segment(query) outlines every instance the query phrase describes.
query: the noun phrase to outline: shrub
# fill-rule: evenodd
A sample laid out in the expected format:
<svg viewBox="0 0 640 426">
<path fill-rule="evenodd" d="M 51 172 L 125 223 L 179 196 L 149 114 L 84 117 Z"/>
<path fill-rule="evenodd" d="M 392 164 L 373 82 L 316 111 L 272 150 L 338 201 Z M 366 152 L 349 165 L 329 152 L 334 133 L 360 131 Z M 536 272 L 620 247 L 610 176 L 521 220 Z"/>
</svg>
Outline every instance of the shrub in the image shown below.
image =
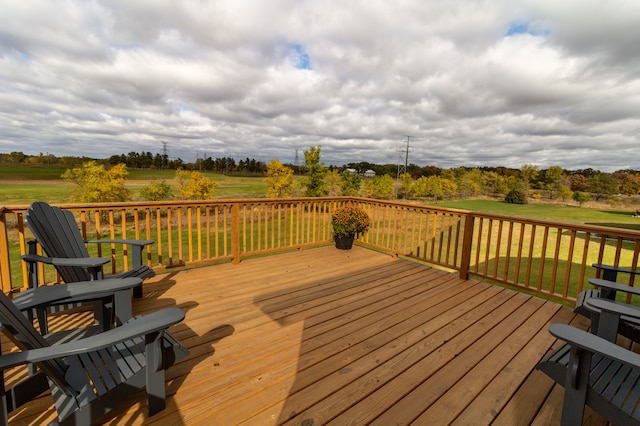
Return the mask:
<svg viewBox="0 0 640 426">
<path fill-rule="evenodd" d="M 526 204 L 528 203 L 526 191 L 520 188 L 513 188 L 505 197 L 505 202 L 509 203 L 518 204 Z"/>
<path fill-rule="evenodd" d="M 73 202 L 118 202 L 127 201 L 131 198 L 131 194 L 124 184 L 128 172 L 125 164 L 117 164 L 109 169 L 105 169 L 104 165 L 92 160 L 84 163 L 81 167 L 66 170 L 62 177 L 64 179 L 71 182 L 75 185 L 71 191 L 71 198 Z"/>
<path fill-rule="evenodd" d="M 155 182 L 140 189 L 140 196 L 143 200 L 148 201 L 160 201 L 171 200 L 173 197 L 173 192 L 170 186 L 166 183 L 163 179 L 161 182 Z"/>
<path fill-rule="evenodd" d="M 176 178 L 180 192 L 180 198 L 186 200 L 209 200 L 213 198 L 212 192 L 217 187 L 216 183 L 197 171 L 193 171 L 189 172 L 179 168 L 176 172 Z"/>
<path fill-rule="evenodd" d="M 572 195 L 572 199 L 577 202 L 578 202 L 581 207 L 585 202 L 587 202 L 591 200 L 591 199 L 589 195 L 580 191 L 575 191 Z"/>
</svg>

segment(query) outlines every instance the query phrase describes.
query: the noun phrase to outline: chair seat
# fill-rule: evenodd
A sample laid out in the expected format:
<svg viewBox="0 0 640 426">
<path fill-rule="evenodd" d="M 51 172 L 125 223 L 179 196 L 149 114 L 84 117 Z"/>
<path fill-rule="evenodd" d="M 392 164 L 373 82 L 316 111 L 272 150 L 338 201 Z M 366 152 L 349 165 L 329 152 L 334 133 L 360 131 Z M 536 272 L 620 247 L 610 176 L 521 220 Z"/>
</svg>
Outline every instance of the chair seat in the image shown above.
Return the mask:
<svg viewBox="0 0 640 426">
<path fill-rule="evenodd" d="M 597 412 L 606 413 L 606 417 L 615 424 L 640 424 L 640 369 L 633 369 L 617 361 L 609 359 L 599 355 L 594 355 L 591 360 L 591 366 L 589 374 L 589 389 L 585 402 Z M 570 345 L 565 344 L 552 353 L 548 358 L 539 364 L 538 368 L 559 384 L 565 386 L 566 377 L 570 362 Z"/>
</svg>

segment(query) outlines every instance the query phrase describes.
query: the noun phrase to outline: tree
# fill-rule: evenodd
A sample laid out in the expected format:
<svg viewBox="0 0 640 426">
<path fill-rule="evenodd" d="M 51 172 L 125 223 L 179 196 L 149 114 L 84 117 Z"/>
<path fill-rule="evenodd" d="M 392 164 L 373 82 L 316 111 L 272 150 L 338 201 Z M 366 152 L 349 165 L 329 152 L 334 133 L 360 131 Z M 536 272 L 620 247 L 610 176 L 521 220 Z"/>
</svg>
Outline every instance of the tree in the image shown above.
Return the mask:
<svg viewBox="0 0 640 426">
<path fill-rule="evenodd" d="M 400 185 L 398 197 L 401 198 L 407 198 L 411 195 L 414 182 L 410 173 L 404 173 L 399 176 L 400 178 L 399 187 Z"/>
<path fill-rule="evenodd" d="M 160 201 L 171 200 L 173 197 L 173 192 L 170 186 L 166 182 L 165 180 L 161 180 L 163 181 L 153 183 L 140 189 L 140 196 L 143 200 L 148 201 Z"/>
<path fill-rule="evenodd" d="M 120 164 L 114 166 L 107 170 L 102 164 L 98 164 L 95 160 L 83 163 L 82 167 L 65 170 L 62 178 L 69 181 L 75 185 L 71 192 L 71 197 L 72 201 L 81 202 L 117 202 L 126 201 L 131 198 L 131 194 L 129 190 L 125 188 L 124 181 L 128 173 L 126 165 Z"/>
<path fill-rule="evenodd" d="M 631 196 L 636 195 L 640 192 L 640 179 L 638 175 L 629 173 L 616 173 L 612 176 L 619 181 L 619 185 L 620 191 L 622 194 Z"/>
<path fill-rule="evenodd" d="M 561 185 L 558 191 L 558 197 L 559 197 L 564 201 L 565 201 L 571 197 L 572 197 L 572 192 L 569 186 L 563 185 Z"/>
<path fill-rule="evenodd" d="M 481 180 L 482 174 L 480 170 L 476 168 L 469 170 L 468 171 L 462 168 L 457 169 L 458 180 L 457 178 L 458 185 L 458 189 L 464 196 L 476 195 L 480 193 L 482 178 Z"/>
<path fill-rule="evenodd" d="M 417 197 L 431 197 L 436 200 L 439 200 L 443 198 L 445 193 L 445 182 L 452 183 L 448 179 L 443 179 L 439 176 L 432 175 L 428 177 L 422 176 L 415 182 L 412 188 L 412 194 Z"/>
<path fill-rule="evenodd" d="M 562 185 L 562 179 L 564 171 L 561 167 L 557 166 L 552 166 L 544 172 L 544 177 L 545 187 L 549 192 L 549 196 L 552 200 L 558 196 L 560 189 Z"/>
<path fill-rule="evenodd" d="M 577 202 L 581 206 L 586 202 L 590 201 L 590 199 L 589 195 L 579 191 L 575 191 L 572 195 L 572 199 Z"/>
<path fill-rule="evenodd" d="M 178 169 L 176 172 L 176 178 L 180 192 L 180 198 L 187 200 L 209 200 L 213 198 L 213 190 L 217 187 L 216 183 L 208 178 L 198 171 L 192 171 L 190 172 L 183 169 Z"/>
<path fill-rule="evenodd" d="M 524 185 L 524 190 L 531 188 L 532 183 L 537 180 L 539 172 L 537 165 L 529 164 L 524 164 L 520 170 L 520 176 L 522 181 Z"/>
<path fill-rule="evenodd" d="M 266 196 L 269 198 L 282 198 L 291 197 L 291 193 L 293 186 L 293 170 L 289 167 L 282 165 L 279 160 L 275 159 L 270 162 L 267 166 L 267 176 L 264 180 L 267 184 L 267 191 Z"/>
<path fill-rule="evenodd" d="M 527 191 L 522 188 L 513 188 L 505 197 L 505 202 L 515 204 L 528 204 L 527 195 Z"/>
<path fill-rule="evenodd" d="M 22 152 L 16 151 L 9 153 L 9 158 L 11 162 L 20 163 L 24 162 L 26 158 L 26 155 Z"/>
<path fill-rule="evenodd" d="M 596 202 L 602 198 L 607 195 L 615 194 L 618 190 L 617 185 L 617 180 L 610 175 L 605 173 L 600 173 L 593 175 L 590 179 L 590 186 L 592 191 L 595 195 Z"/>
<path fill-rule="evenodd" d="M 373 179 L 365 181 L 363 187 L 363 192 L 369 197 L 380 199 L 391 199 L 394 193 L 395 189 L 395 180 L 391 176 L 387 175 L 377 176 Z"/>
<path fill-rule="evenodd" d="M 327 195 L 332 196 L 342 196 L 342 177 L 339 173 L 337 169 L 328 171 L 325 177 L 326 186 L 328 191 Z"/>
<path fill-rule="evenodd" d="M 425 176 L 421 176 L 415 181 L 411 187 L 411 196 L 416 198 L 427 197 L 427 192 L 428 178 Z"/>
<path fill-rule="evenodd" d="M 353 196 L 358 195 L 362 184 L 362 177 L 357 173 L 352 173 L 348 171 L 342 172 L 342 194 L 345 196 Z"/>
<path fill-rule="evenodd" d="M 589 190 L 589 183 L 588 178 L 581 174 L 573 174 L 570 178 L 570 189 L 573 191 L 581 191 L 581 192 Z"/>
<path fill-rule="evenodd" d="M 327 173 L 327 169 L 320 160 L 321 152 L 321 146 L 313 147 L 313 146 L 308 150 L 303 152 L 305 160 L 302 168 L 307 171 L 307 175 L 303 181 L 303 185 L 306 187 L 305 196 L 312 197 L 326 196 L 328 193 L 327 185 L 324 179 Z"/>
</svg>

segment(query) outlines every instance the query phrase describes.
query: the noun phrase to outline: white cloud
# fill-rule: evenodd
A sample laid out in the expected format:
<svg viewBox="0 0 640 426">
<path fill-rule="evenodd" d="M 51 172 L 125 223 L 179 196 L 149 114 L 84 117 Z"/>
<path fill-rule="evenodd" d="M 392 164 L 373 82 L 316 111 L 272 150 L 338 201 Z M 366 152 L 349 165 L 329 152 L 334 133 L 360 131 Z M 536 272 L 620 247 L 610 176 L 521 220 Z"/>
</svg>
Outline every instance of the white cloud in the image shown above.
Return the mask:
<svg viewBox="0 0 640 426">
<path fill-rule="evenodd" d="M 519 167 L 524 163 L 607 170 L 634 168 L 640 130 L 640 58 L 640 3 L 625 1 L 570 0 L 470 1 L 361 1 L 274 0 L 270 2 L 171 0 L 123 1 L 0 0 L 0 152 L 20 151 L 103 157 L 130 151 L 162 152 L 162 142 L 168 142 L 171 155 L 192 162 L 198 154 L 293 161 L 296 152 L 320 143 L 325 161 L 340 164 L 354 161 L 397 162 L 406 136 L 414 136 L 409 161 L 422 165 Z M 306 53 L 310 67 L 303 66 Z"/>
</svg>

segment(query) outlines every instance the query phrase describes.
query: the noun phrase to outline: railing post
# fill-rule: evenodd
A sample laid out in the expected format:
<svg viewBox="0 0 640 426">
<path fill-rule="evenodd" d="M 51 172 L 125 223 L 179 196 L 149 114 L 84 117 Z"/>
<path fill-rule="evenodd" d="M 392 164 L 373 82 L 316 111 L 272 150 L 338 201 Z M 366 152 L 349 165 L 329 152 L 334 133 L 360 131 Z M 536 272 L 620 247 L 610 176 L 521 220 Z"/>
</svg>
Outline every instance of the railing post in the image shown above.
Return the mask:
<svg viewBox="0 0 640 426">
<path fill-rule="evenodd" d="M 239 204 L 237 203 L 232 204 L 231 227 L 231 244 L 232 260 L 232 264 L 236 264 L 240 263 L 240 223 Z"/>
<path fill-rule="evenodd" d="M 0 209 L 0 285 L 3 292 L 10 292 L 12 287 L 10 264 L 9 246 L 6 221 L 6 215 L 4 209 Z"/>
<path fill-rule="evenodd" d="M 474 225 L 474 221 L 475 219 L 472 213 L 465 214 L 465 223 L 464 228 L 462 250 L 461 257 L 460 278 L 465 280 L 469 278 L 469 271 L 471 260 L 472 245 L 473 241 Z"/>
</svg>

